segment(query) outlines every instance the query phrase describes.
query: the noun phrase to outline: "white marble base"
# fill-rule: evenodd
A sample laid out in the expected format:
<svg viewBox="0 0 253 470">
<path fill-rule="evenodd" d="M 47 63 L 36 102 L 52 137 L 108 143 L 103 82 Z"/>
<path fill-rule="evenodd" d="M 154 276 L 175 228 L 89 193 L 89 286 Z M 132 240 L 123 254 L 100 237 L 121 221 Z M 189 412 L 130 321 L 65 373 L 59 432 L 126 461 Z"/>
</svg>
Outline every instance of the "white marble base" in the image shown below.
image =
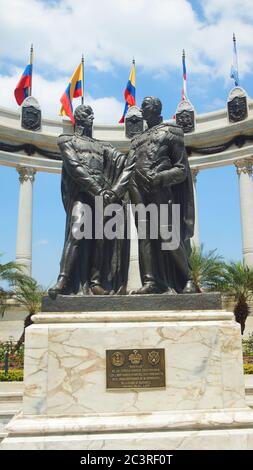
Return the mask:
<svg viewBox="0 0 253 470">
<path fill-rule="evenodd" d="M 14 418 L 8 426 L 9 435 L 1 444 L 1 450 L 51 450 L 55 449 L 64 450 L 116 450 L 120 449 L 137 450 L 148 450 L 155 449 L 159 450 L 207 449 L 232 450 L 239 449 L 248 450 L 253 449 L 253 411 L 243 409 L 235 411 L 227 410 L 212 412 L 189 412 L 145 415 L 111 416 L 101 418 L 92 416 L 86 418 L 76 417 L 63 417 L 55 418 L 32 416 L 28 418 L 21 415 Z"/>
<path fill-rule="evenodd" d="M 223 311 L 201 312 L 136 312 L 90 313 L 42 314 L 35 316 L 36 323 L 28 328 L 26 335 L 25 364 L 25 379 L 23 413 L 12 420 L 8 427 L 9 436 L 0 444 L 2 449 L 28 448 L 91 449 L 196 449 L 253 448 L 253 412 L 246 406 L 245 398 L 240 329 L 232 314 Z M 138 349 L 142 348 L 165 348 L 166 387 L 162 389 L 106 390 L 106 349 Z"/>
</svg>

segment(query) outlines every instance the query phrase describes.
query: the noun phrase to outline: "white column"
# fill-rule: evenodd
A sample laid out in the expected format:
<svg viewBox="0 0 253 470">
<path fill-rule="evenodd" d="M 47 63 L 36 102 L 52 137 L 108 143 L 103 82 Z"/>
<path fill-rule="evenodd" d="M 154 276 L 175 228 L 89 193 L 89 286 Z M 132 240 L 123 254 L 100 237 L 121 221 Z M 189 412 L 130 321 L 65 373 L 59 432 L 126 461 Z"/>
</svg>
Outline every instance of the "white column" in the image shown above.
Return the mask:
<svg viewBox="0 0 253 470">
<path fill-rule="evenodd" d="M 16 254 L 16 261 L 24 266 L 24 271 L 26 274 L 31 275 L 32 269 L 32 217 L 33 195 L 33 184 L 36 171 L 35 169 L 26 167 L 18 167 L 17 170 L 19 174 L 20 187 L 19 196 L 19 203 L 18 216 L 17 231 Z"/>
<path fill-rule="evenodd" d="M 130 262 L 128 276 L 128 282 L 127 289 L 130 291 L 139 289 L 142 286 L 140 276 L 139 268 L 138 245 L 138 237 L 133 215 L 132 210 L 130 212 L 131 240 L 130 241 Z"/>
<path fill-rule="evenodd" d="M 252 173 L 252 167 L 253 159 L 238 161 L 234 164 L 236 165 L 239 182 L 240 198 L 241 222 L 243 253 L 244 262 L 251 268 L 253 268 L 253 196 Z"/>
<path fill-rule="evenodd" d="M 191 240 L 192 245 L 193 245 L 198 248 L 200 247 L 199 225 L 198 214 L 197 195 L 197 188 L 196 190 L 197 182 L 197 176 L 199 172 L 199 169 L 195 168 L 197 169 L 193 168 L 195 169 L 191 169 L 193 184 L 194 197 L 195 211 L 195 224 L 194 235 Z"/>
</svg>

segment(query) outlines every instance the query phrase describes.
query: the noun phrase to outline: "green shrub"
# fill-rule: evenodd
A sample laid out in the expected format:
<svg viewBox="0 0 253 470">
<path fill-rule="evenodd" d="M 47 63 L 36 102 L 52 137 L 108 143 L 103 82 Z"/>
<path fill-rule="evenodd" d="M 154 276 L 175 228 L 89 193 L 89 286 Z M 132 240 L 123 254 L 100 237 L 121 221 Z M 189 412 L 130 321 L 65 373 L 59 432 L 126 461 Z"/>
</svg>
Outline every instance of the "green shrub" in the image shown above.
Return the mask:
<svg viewBox="0 0 253 470">
<path fill-rule="evenodd" d="M 5 351 L 9 353 L 9 360 L 12 365 L 13 368 L 17 369 L 21 369 L 23 368 L 24 360 L 24 348 L 23 346 L 16 350 L 17 343 L 15 342 L 11 339 L 7 340 L 9 341 L 1 342 L 0 340 L 0 363 L 4 362 Z M 0 369 L 1 371 L 1 366 Z"/>
<path fill-rule="evenodd" d="M 0 371 L 0 382 L 19 381 L 23 381 L 23 370 L 13 369 L 11 370 L 9 370 L 8 374 L 5 374 L 4 371 Z"/>
<path fill-rule="evenodd" d="M 248 363 L 244 364 L 244 374 L 253 374 L 253 364 L 246 364 Z"/>
<path fill-rule="evenodd" d="M 248 338 L 243 340 L 242 342 L 243 348 L 243 354 L 246 355 L 253 355 L 253 333 L 251 333 L 248 337 Z"/>
</svg>

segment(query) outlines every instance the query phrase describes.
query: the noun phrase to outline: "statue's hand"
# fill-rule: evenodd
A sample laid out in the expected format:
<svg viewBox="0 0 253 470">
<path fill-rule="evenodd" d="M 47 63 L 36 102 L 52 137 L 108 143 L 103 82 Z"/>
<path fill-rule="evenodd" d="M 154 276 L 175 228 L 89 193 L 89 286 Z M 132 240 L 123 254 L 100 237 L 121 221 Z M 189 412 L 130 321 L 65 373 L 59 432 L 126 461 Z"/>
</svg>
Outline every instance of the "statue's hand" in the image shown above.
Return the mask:
<svg viewBox="0 0 253 470">
<path fill-rule="evenodd" d="M 162 183 L 163 183 L 162 179 L 162 175 L 158 173 L 159 174 L 154 175 L 152 179 L 152 189 L 155 190 L 156 190 L 162 187 Z"/>
<path fill-rule="evenodd" d="M 152 177 L 147 174 L 143 174 L 140 170 L 136 170 L 136 172 L 138 176 L 140 182 L 145 192 L 150 192 L 152 188 Z"/>
<path fill-rule="evenodd" d="M 162 174 L 160 173 L 156 173 L 152 171 L 152 172 L 147 173 L 146 178 L 146 187 L 148 191 L 148 192 L 155 191 L 162 187 L 163 183 Z"/>
<path fill-rule="evenodd" d="M 171 184 L 171 179 L 169 170 L 164 170 L 166 171 L 163 171 L 154 175 L 152 179 L 152 186 L 153 190 L 156 190 L 160 188 L 168 188 Z"/>
</svg>

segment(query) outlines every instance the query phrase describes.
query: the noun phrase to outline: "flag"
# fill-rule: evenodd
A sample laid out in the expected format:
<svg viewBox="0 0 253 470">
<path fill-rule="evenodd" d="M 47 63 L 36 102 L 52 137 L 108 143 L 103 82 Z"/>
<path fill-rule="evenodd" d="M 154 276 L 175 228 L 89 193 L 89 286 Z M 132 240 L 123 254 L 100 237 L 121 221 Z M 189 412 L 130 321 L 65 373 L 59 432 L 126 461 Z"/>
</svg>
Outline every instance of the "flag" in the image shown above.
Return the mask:
<svg viewBox="0 0 253 470">
<path fill-rule="evenodd" d="M 239 82 L 238 63 L 237 54 L 236 41 L 235 34 L 233 34 L 233 64 L 231 67 L 231 69 L 230 78 L 234 79 L 235 86 L 239 86 Z"/>
<path fill-rule="evenodd" d="M 62 105 L 60 112 L 61 117 L 68 115 L 74 125 L 75 122 L 73 114 L 73 109 L 72 102 L 73 98 L 83 97 L 83 90 L 84 86 L 83 79 L 83 60 L 74 72 L 66 89 L 60 100 Z"/>
<path fill-rule="evenodd" d="M 30 54 L 30 62 L 26 67 L 14 91 L 14 95 L 17 102 L 19 106 L 21 105 L 25 98 L 26 98 L 30 95 L 31 95 L 32 84 L 33 52 L 33 45 L 31 45 Z"/>
<path fill-rule="evenodd" d="M 136 91 L 136 85 L 135 66 L 135 62 L 133 59 L 132 67 L 130 73 L 129 79 L 124 93 L 125 101 L 125 106 L 123 114 L 119 122 L 120 123 L 124 123 L 125 119 L 125 117 L 129 108 L 130 107 L 135 105 L 136 103 L 135 97 Z"/>
<path fill-rule="evenodd" d="M 183 74 L 183 81 L 182 96 L 182 100 L 187 100 L 187 96 L 186 83 L 186 70 L 185 55 L 185 51 L 183 50 L 182 58 Z"/>
</svg>

